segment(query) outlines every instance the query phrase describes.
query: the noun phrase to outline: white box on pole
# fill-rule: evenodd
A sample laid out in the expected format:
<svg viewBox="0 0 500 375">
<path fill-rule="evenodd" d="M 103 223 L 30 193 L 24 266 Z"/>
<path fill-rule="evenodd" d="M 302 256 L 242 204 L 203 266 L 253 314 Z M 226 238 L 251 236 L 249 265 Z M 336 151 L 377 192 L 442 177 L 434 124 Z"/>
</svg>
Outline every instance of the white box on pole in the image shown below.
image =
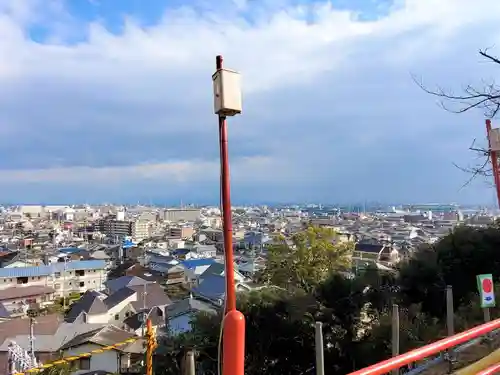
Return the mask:
<svg viewBox="0 0 500 375">
<path fill-rule="evenodd" d="M 214 102 L 214 113 L 223 116 L 233 116 L 242 112 L 241 78 L 240 74 L 235 71 L 227 69 L 220 69 L 215 72 L 212 77 L 213 82 Z"/>
</svg>

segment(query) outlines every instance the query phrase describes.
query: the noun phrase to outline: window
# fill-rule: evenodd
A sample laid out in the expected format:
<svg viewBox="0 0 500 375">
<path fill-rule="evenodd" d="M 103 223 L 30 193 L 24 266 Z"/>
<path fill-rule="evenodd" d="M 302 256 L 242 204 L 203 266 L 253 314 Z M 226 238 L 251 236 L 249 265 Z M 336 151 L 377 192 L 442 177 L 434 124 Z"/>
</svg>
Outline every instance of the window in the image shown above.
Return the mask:
<svg viewBox="0 0 500 375">
<path fill-rule="evenodd" d="M 85 276 L 85 271 L 83 270 L 76 270 L 75 273 L 76 276 Z"/>
<path fill-rule="evenodd" d="M 78 366 L 80 370 L 90 370 L 90 358 L 81 358 L 80 357 Z"/>
<path fill-rule="evenodd" d="M 85 283 L 83 282 L 79 282 L 79 286 L 82 287 L 86 286 L 85 285 Z"/>
<path fill-rule="evenodd" d="M 119 314 L 115 314 L 114 318 L 115 320 L 119 320 Z"/>
<path fill-rule="evenodd" d="M 55 275 L 56 278 L 60 278 L 61 277 L 61 273 L 60 272 L 56 272 Z"/>
</svg>

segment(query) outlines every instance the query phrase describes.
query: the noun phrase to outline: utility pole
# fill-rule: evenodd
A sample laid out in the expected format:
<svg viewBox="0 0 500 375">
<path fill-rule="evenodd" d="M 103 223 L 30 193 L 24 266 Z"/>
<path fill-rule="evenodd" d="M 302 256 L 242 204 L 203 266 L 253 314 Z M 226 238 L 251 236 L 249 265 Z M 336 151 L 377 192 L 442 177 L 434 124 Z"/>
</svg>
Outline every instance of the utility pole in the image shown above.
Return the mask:
<svg viewBox="0 0 500 375">
<path fill-rule="evenodd" d="M 446 285 L 446 306 L 447 324 L 446 322 L 447 330 L 447 334 L 449 338 L 455 334 L 454 323 L 454 307 L 453 294 L 453 290 L 451 285 Z M 453 348 L 449 348 L 446 353 L 448 364 L 448 373 L 452 373 L 456 362 L 456 357 Z"/>
<path fill-rule="evenodd" d="M 64 256 L 63 275 L 62 289 L 63 305 L 63 313 L 67 312 L 66 311 L 66 298 L 65 293 L 66 289 L 65 287 L 66 281 L 66 277 L 67 261 L 66 256 Z"/>
<path fill-rule="evenodd" d="M 195 354 L 193 350 L 191 349 L 187 349 L 184 356 L 183 361 L 183 368 L 182 375 L 196 375 L 195 360 Z"/>
<path fill-rule="evenodd" d="M 485 121 L 486 125 L 486 130 L 488 142 L 490 159 L 491 160 L 492 170 L 496 192 L 497 198 L 498 208 L 500 208 L 500 170 L 498 164 L 498 153 L 500 150 L 500 129 L 496 128 L 492 130 L 491 121 L 492 120 L 488 119 Z"/>
<path fill-rule="evenodd" d="M 324 346 L 323 339 L 322 322 L 316 322 L 315 327 L 315 340 L 316 362 L 316 375 L 325 375 L 324 364 Z"/>
<path fill-rule="evenodd" d="M 395 357 L 399 355 L 400 347 L 400 330 L 399 311 L 399 307 L 397 304 L 393 304 L 392 315 L 392 357 Z M 392 375 L 398 375 L 400 372 L 399 368 L 392 371 Z"/>
<path fill-rule="evenodd" d="M 34 327 L 35 319 L 37 315 L 37 311 L 34 309 L 30 308 L 27 310 L 27 314 L 29 318 L 30 335 L 29 336 L 30 351 L 29 353 L 31 360 L 31 362 L 32 366 L 36 366 L 35 346 L 34 342 L 35 340 L 34 331 Z"/>
<path fill-rule="evenodd" d="M 244 375 L 245 337 L 245 322 L 243 314 L 236 309 L 236 297 L 234 273 L 233 245 L 232 240 L 233 235 L 230 190 L 227 123 L 225 118 L 242 113 L 240 75 L 236 72 L 223 68 L 223 57 L 219 55 L 216 59 L 216 71 L 213 75 L 214 112 L 218 115 L 219 131 L 219 139 L 221 170 L 221 185 L 222 211 L 224 242 L 225 265 L 226 293 L 225 297 L 226 307 L 225 316 L 223 322 L 223 375 Z"/>
</svg>

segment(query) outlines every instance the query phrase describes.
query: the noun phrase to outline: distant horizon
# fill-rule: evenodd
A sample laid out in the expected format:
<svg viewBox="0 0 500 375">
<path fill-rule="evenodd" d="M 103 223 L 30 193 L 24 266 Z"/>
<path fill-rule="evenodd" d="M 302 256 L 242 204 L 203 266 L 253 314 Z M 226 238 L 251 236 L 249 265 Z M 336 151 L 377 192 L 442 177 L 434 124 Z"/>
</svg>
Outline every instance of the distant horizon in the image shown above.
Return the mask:
<svg viewBox="0 0 500 375">
<path fill-rule="evenodd" d="M 354 211 L 365 208 L 384 207 L 386 208 L 408 206 L 449 206 L 456 205 L 462 208 L 478 208 L 499 209 L 493 205 L 463 203 L 451 202 L 417 202 L 395 203 L 386 203 L 374 201 L 372 202 L 368 201 L 364 203 L 357 202 L 345 203 L 305 202 L 256 202 L 250 203 L 232 202 L 231 205 L 233 206 L 296 206 L 319 205 L 331 208 L 347 208 L 351 206 Z M 72 202 L 49 203 L 43 202 L 13 203 L 1 203 L 2 206 L 64 206 L 87 205 L 93 206 L 96 205 L 103 205 L 118 206 L 122 205 L 129 206 L 145 206 L 171 208 L 189 208 L 190 206 L 201 207 L 216 207 L 220 205 L 219 203 L 201 202 L 183 202 L 183 204 L 170 202 L 111 202 L 107 201 L 95 202 L 81 202 L 76 201 Z"/>
</svg>

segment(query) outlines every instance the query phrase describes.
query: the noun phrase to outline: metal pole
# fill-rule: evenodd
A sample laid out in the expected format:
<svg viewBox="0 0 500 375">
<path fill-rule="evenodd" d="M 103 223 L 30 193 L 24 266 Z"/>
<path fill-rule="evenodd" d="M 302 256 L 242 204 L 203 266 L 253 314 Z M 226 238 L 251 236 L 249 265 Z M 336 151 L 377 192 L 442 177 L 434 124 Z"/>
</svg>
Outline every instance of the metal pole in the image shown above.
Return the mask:
<svg viewBox="0 0 500 375">
<path fill-rule="evenodd" d="M 316 322 L 315 329 L 315 341 L 316 363 L 316 374 L 319 375 L 323 375 L 325 374 L 324 367 L 324 347 L 323 340 L 322 323 L 320 322 Z"/>
<path fill-rule="evenodd" d="M 30 343 L 30 352 L 31 362 L 31 366 L 35 366 L 36 360 L 35 354 L 34 339 L 34 319 L 31 315 L 29 319 L 30 329 L 30 335 L 29 339 Z"/>
<path fill-rule="evenodd" d="M 487 323 L 491 321 L 490 310 L 489 308 L 483 308 L 483 312 L 484 318 L 485 323 Z"/>
<path fill-rule="evenodd" d="M 455 334 L 454 327 L 454 313 L 453 294 L 453 290 L 451 285 L 447 285 L 446 288 L 446 301 L 447 323 L 447 332 L 448 336 L 452 336 Z"/>
<path fill-rule="evenodd" d="M 9 350 L 8 355 L 8 374 L 11 375 L 17 372 L 15 368 L 15 364 L 14 357 L 12 350 Z M 10 348 L 14 345 L 11 344 L 13 343 L 9 344 L 9 348 Z"/>
<path fill-rule="evenodd" d="M 222 212 L 224 243 L 225 265 L 226 290 L 225 297 L 226 308 L 223 327 L 223 375 L 244 375 L 245 339 L 245 322 L 243 314 L 236 309 L 236 298 L 234 272 L 233 245 L 232 240 L 233 235 L 230 190 L 230 181 L 227 126 L 226 118 L 223 114 L 218 116 L 219 130 L 219 139 L 221 170 L 221 188 Z M 216 57 L 216 70 L 219 71 L 223 69 L 223 59 L 220 55 Z"/>
<path fill-rule="evenodd" d="M 67 260 L 65 255 L 64 259 L 63 274 L 63 280 L 62 285 L 63 285 L 62 289 L 63 305 L 63 311 L 65 314 L 66 310 L 66 302 L 65 291 L 66 273 L 66 268 Z"/>
<path fill-rule="evenodd" d="M 234 270 L 233 249 L 232 238 L 233 234 L 230 192 L 230 183 L 228 149 L 227 122 L 225 116 L 219 116 L 219 131 L 220 147 L 221 169 L 221 181 L 222 185 L 221 190 L 223 214 L 222 217 L 223 223 L 224 245 L 225 261 L 226 293 L 226 312 L 236 309 L 235 283 L 234 276 Z M 220 70 L 222 67 L 222 57 L 220 60 Z"/>
<path fill-rule="evenodd" d="M 392 357 L 395 357 L 399 355 L 400 347 L 400 334 L 399 311 L 399 307 L 397 304 L 393 304 L 392 313 Z M 393 375 L 399 375 L 399 368 L 391 370 Z"/>
<path fill-rule="evenodd" d="M 183 375 L 195 375 L 195 358 L 193 350 L 189 350 L 185 353 L 184 360 L 184 371 Z"/>
<path fill-rule="evenodd" d="M 446 285 L 446 299 L 447 329 L 447 335 L 450 337 L 455 334 L 454 325 L 454 309 L 453 294 L 453 290 L 451 285 Z M 448 373 L 453 373 L 454 365 L 456 361 L 455 354 L 453 348 L 449 348 L 446 353 L 448 364 L 449 364 Z"/>
<path fill-rule="evenodd" d="M 490 156 L 492 168 L 492 172 L 494 179 L 495 187 L 497 195 L 497 200 L 498 206 L 500 209 L 500 174 L 499 176 L 500 170 L 498 164 L 497 153 L 498 152 L 491 150 L 491 142 L 490 135 L 492 128 L 490 118 L 485 121 L 486 125 L 486 129 Z"/>
</svg>

